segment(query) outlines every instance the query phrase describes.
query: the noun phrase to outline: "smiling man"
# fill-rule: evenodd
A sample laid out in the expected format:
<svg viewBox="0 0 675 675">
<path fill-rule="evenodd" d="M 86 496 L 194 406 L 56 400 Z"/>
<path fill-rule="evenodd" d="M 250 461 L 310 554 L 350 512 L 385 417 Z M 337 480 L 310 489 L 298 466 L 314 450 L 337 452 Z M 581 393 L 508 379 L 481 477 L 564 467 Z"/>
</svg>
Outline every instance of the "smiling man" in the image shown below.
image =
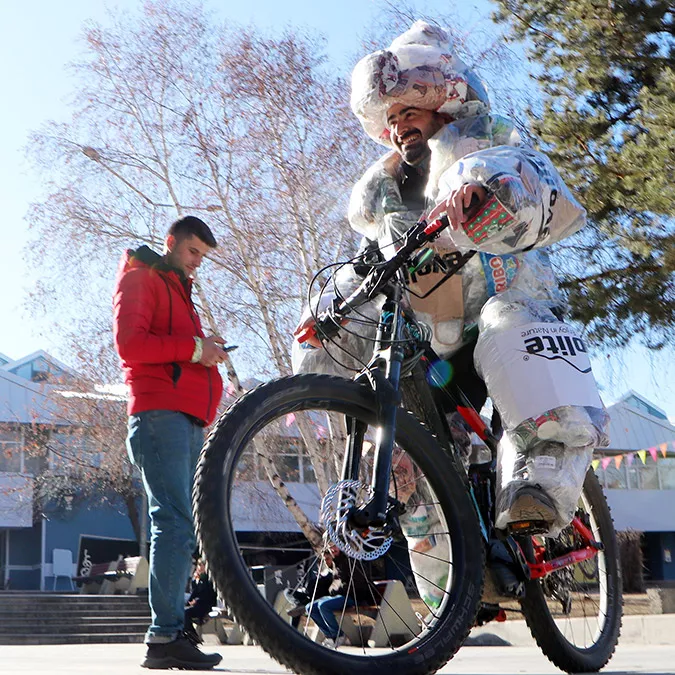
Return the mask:
<svg viewBox="0 0 675 675">
<path fill-rule="evenodd" d="M 169 228 L 161 256 L 146 246 L 127 252 L 122 258 L 114 295 L 114 339 L 130 392 L 128 446 L 131 461 L 140 469 L 148 499 L 151 530 L 149 600 L 152 612 L 152 623 L 146 635 L 147 655 L 142 665 L 147 668 L 209 669 L 220 663 L 221 655 L 202 653 L 184 633 L 184 593 L 195 543 L 191 506 L 191 490 L 197 458 L 203 442 L 203 428 L 213 421 L 222 392 L 222 382 L 216 365 L 225 358 L 221 337 L 205 337 L 191 297 L 192 277 L 207 253 L 216 247 L 216 240 L 207 225 L 198 218 L 187 216 L 176 221 Z"/>
<path fill-rule="evenodd" d="M 448 118 L 432 110 L 427 110 L 396 104 L 389 109 L 387 116 L 387 122 L 390 132 L 391 142 L 398 151 L 405 163 L 412 166 L 417 166 L 430 156 L 430 152 L 427 141 L 448 122 Z"/>
<path fill-rule="evenodd" d="M 569 374 L 549 371 L 541 378 L 532 371 L 506 368 L 513 349 L 512 363 L 523 363 L 517 346 L 510 345 L 511 330 L 523 325 L 546 323 L 549 329 L 566 334 L 573 329 L 559 320 L 565 310 L 545 248 L 578 231 L 585 223 L 585 214 L 546 155 L 523 147 L 511 122 L 491 112 L 487 91 L 477 74 L 456 55 L 449 35 L 438 26 L 419 20 L 385 49 L 370 53 L 357 63 L 352 76 L 351 107 L 367 134 L 389 151 L 366 171 L 352 191 L 349 208 L 350 226 L 364 237 L 362 250 L 369 263 L 392 256 L 410 226 L 423 215 L 428 222 L 446 213 L 450 224 L 433 243 L 431 260 L 408 276 L 409 303 L 417 319 L 428 327 L 433 350 L 451 365 L 447 370 L 478 411 L 490 395 L 495 411 L 494 426 L 505 431 L 497 453 L 500 468 L 496 496 L 496 528 L 504 530 L 525 526 L 554 535 L 571 521 L 594 446 L 604 443 L 607 418 L 592 376 L 561 391 L 558 381 L 569 381 Z M 346 374 L 336 363 L 360 370 L 370 359 L 379 306 L 372 302 L 358 311 L 375 322 L 355 322 L 332 343 L 309 342 L 294 345 L 294 370 Z M 456 412 L 448 419 L 455 442 L 468 465 L 472 444 Z M 361 282 L 357 264 L 349 275 L 343 268 L 336 278 L 336 296 L 347 297 Z M 439 286 L 453 257 L 470 250 L 476 252 L 457 275 Z M 320 312 L 333 301 L 326 293 L 313 299 Z M 308 310 L 300 321 L 300 334 L 312 319 Z"/>
</svg>

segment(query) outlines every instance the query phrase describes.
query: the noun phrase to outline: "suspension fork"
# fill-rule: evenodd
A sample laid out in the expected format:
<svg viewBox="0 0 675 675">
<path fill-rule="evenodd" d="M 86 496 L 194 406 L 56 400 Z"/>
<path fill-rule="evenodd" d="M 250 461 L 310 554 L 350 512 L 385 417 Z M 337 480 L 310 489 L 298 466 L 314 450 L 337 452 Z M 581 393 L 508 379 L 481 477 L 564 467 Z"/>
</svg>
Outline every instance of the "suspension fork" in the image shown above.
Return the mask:
<svg viewBox="0 0 675 675">
<path fill-rule="evenodd" d="M 400 304 L 403 291 L 397 283 L 388 288 L 387 298 L 381 311 L 373 357 L 362 377 L 367 377 L 375 389 L 377 405 L 377 431 L 374 455 L 374 468 L 371 484 L 373 495 L 364 506 L 353 510 L 350 518 L 357 527 L 385 524 L 389 497 L 389 488 L 392 465 L 392 456 L 396 432 L 396 416 L 400 398 L 399 389 L 401 366 L 404 359 L 404 352 L 402 344 L 403 320 Z M 357 480 L 365 426 L 362 422 L 353 419 L 348 421 L 349 441 L 343 465 L 343 477 Z"/>
</svg>

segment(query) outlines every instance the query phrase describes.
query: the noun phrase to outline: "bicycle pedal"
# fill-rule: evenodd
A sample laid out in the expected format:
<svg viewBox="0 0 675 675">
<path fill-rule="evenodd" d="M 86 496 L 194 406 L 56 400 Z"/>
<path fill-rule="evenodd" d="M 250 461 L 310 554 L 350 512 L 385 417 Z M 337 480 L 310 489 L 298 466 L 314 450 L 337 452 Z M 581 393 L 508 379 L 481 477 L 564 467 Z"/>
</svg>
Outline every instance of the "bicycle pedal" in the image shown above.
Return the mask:
<svg viewBox="0 0 675 675">
<path fill-rule="evenodd" d="M 547 533 L 552 523 L 542 520 L 525 520 L 523 521 L 517 521 L 509 523 L 507 527 L 509 533 L 513 535 L 527 536 Z"/>
</svg>

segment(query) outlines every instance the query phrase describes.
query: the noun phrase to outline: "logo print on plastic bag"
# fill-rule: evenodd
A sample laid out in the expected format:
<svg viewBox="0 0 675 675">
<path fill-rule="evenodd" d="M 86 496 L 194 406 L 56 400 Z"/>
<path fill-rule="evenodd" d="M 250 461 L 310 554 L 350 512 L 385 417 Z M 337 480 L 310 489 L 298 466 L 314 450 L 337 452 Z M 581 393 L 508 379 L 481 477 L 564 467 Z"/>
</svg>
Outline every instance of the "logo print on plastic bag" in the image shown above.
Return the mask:
<svg viewBox="0 0 675 675">
<path fill-rule="evenodd" d="M 528 338 L 524 340 L 525 351 L 530 355 L 537 356 L 550 360 L 562 360 L 577 371 L 584 374 L 591 372 L 591 366 L 582 369 L 575 365 L 570 359 L 580 354 L 586 354 L 586 348 L 582 341 L 579 337 L 568 335 L 542 335 Z"/>
</svg>

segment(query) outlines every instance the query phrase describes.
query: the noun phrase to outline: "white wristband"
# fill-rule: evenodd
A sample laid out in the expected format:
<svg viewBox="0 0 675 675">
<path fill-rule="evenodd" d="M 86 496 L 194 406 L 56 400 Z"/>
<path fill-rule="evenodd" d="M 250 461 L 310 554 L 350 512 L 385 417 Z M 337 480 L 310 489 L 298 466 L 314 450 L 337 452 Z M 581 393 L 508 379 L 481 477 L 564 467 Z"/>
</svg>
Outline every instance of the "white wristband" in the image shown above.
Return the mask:
<svg viewBox="0 0 675 675">
<path fill-rule="evenodd" d="M 203 353 L 203 342 L 202 338 L 195 336 L 194 338 L 195 344 L 195 348 L 191 360 L 192 363 L 197 363 L 201 360 Z"/>
</svg>

